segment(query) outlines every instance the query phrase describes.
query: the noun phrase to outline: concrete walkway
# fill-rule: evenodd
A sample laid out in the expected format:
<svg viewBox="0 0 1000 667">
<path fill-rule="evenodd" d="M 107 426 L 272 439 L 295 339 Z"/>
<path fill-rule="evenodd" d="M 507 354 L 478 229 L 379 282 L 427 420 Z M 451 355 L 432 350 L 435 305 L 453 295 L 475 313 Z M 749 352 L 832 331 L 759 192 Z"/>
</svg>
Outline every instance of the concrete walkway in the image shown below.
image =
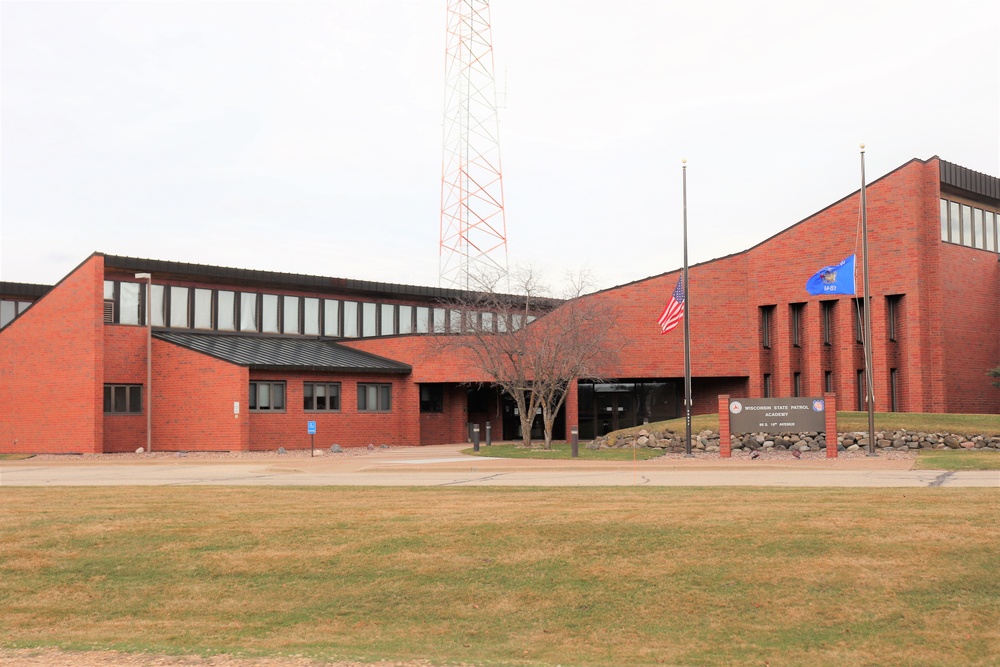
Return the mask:
<svg viewBox="0 0 1000 667">
<path fill-rule="evenodd" d="M 308 486 L 719 486 L 796 487 L 1000 487 L 1000 471 L 956 472 L 912 469 L 912 460 L 860 459 L 831 459 L 772 462 L 691 459 L 637 462 L 551 461 L 473 457 L 459 453 L 469 445 L 458 444 L 381 451 L 359 456 L 328 455 L 312 458 L 290 457 L 204 459 L 171 457 L 114 461 L 88 459 L 0 461 L 0 487 L 29 486 L 228 485 L 263 486 L 297 485 Z"/>
</svg>

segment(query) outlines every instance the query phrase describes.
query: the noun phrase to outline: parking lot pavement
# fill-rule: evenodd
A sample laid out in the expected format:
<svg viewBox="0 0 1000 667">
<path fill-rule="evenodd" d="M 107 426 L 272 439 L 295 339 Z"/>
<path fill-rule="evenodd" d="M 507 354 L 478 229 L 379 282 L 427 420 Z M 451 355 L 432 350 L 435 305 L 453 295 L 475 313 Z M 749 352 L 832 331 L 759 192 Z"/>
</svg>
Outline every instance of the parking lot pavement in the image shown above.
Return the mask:
<svg viewBox="0 0 1000 667">
<path fill-rule="evenodd" d="M 1000 487 L 1000 471 L 954 472 L 912 469 L 912 462 L 877 459 L 793 460 L 760 464 L 747 460 L 657 460 L 638 462 L 552 461 L 472 457 L 459 453 L 467 444 L 385 450 L 359 456 L 236 458 L 132 458 L 116 460 L 78 458 L 55 460 L 38 458 L 0 462 L 0 486 L 153 486 L 160 485 L 333 486 L 700 486 L 827 487 Z"/>
</svg>

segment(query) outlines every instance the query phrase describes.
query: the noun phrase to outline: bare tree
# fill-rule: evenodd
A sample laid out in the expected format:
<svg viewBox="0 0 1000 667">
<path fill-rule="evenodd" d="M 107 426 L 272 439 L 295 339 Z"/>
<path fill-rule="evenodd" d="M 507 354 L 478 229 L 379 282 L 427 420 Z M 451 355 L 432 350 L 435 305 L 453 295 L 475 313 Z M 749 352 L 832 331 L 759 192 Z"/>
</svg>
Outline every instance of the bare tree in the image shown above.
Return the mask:
<svg viewBox="0 0 1000 667">
<path fill-rule="evenodd" d="M 563 300 L 544 296 L 547 290 L 533 269 L 521 269 L 511 276 L 513 283 L 506 283 L 508 276 L 501 274 L 478 276 L 475 281 L 476 289 L 452 301 L 451 307 L 462 312 L 462 333 L 441 338 L 442 346 L 463 348 L 468 351 L 480 371 L 514 400 L 519 415 L 523 443 L 530 446 L 532 425 L 536 414 L 542 412 L 545 447 L 551 447 L 555 418 L 564 405 L 569 385 L 580 377 L 599 377 L 601 365 L 607 367 L 622 346 L 616 332 L 613 309 L 603 300 L 582 297 L 588 283 L 585 275 L 570 279 L 570 289 Z"/>
</svg>

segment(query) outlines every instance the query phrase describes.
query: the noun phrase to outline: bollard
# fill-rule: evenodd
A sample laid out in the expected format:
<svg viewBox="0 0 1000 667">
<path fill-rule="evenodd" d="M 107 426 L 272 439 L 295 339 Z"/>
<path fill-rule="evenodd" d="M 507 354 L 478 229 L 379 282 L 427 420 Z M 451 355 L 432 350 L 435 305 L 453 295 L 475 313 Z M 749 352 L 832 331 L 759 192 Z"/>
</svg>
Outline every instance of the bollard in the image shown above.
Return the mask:
<svg viewBox="0 0 1000 667">
<path fill-rule="evenodd" d="M 472 429 L 473 451 L 476 452 L 480 451 L 480 428 L 478 424 L 473 424 Z"/>
<path fill-rule="evenodd" d="M 491 423 L 486 421 L 485 428 L 485 442 L 486 446 L 491 446 L 492 442 L 491 439 Z"/>
<path fill-rule="evenodd" d="M 571 426 L 571 458 L 578 458 L 579 454 L 578 443 L 578 426 Z"/>
</svg>

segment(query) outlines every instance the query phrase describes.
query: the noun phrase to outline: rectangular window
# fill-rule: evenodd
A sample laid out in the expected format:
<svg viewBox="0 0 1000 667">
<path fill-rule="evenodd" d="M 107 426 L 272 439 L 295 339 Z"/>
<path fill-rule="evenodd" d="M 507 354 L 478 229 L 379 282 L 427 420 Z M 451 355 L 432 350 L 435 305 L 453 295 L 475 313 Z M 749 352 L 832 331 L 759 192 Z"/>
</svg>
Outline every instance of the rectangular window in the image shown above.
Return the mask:
<svg viewBox="0 0 1000 667">
<path fill-rule="evenodd" d="M 890 371 L 890 410 L 893 412 L 899 412 L 898 403 L 898 376 L 897 369 L 893 368 Z"/>
<path fill-rule="evenodd" d="M 137 325 L 143 323 L 144 319 L 141 308 L 142 304 L 142 300 L 140 296 L 140 288 L 145 286 L 138 283 L 122 282 L 119 285 L 119 294 L 120 312 L 119 323 L 124 324 Z"/>
<path fill-rule="evenodd" d="M 455 309 L 449 310 L 449 331 L 454 334 L 459 333 L 463 331 L 463 315 L 462 311 Z"/>
<path fill-rule="evenodd" d="M 398 334 L 409 334 L 413 332 L 413 306 L 401 305 L 398 308 Z"/>
<path fill-rule="evenodd" d="M 866 405 L 867 389 L 865 385 L 865 372 L 863 369 L 859 369 L 856 374 L 857 378 L 857 411 L 866 411 Z"/>
<path fill-rule="evenodd" d="M 377 335 L 377 304 L 366 302 L 362 304 L 362 337 L 373 337 Z"/>
<path fill-rule="evenodd" d="M 983 210 L 978 208 L 973 209 L 973 225 L 974 247 L 981 249 L 985 249 L 985 234 Z"/>
<path fill-rule="evenodd" d="M 340 383 L 310 383 L 306 382 L 303 386 L 303 394 L 304 400 L 303 407 L 305 411 L 340 411 Z"/>
<path fill-rule="evenodd" d="M 254 411 L 285 412 L 285 381 L 254 381 L 250 383 L 249 400 L 249 410 Z"/>
<path fill-rule="evenodd" d="M 433 308 L 433 319 L 432 324 L 434 333 L 446 333 L 446 311 L 442 308 Z"/>
<path fill-rule="evenodd" d="M 426 307 L 415 307 L 415 321 L 416 333 L 421 334 L 426 334 L 430 332 L 430 308 Z"/>
<path fill-rule="evenodd" d="M 805 303 L 794 303 L 790 305 L 792 346 L 797 347 L 801 347 L 802 337 L 801 333 L 803 312 L 805 307 Z"/>
<path fill-rule="evenodd" d="M 235 293 L 231 291 L 227 291 L 219 290 L 216 295 L 217 307 L 217 313 L 216 318 L 218 331 L 235 331 L 236 327 L 235 312 Z"/>
<path fill-rule="evenodd" d="M 152 306 L 151 313 L 152 325 L 156 327 L 162 327 L 166 326 L 165 311 L 165 302 L 164 300 L 165 286 L 153 284 L 151 289 L 152 295 Z"/>
<path fill-rule="evenodd" d="M 771 348 L 772 324 L 774 311 L 777 306 L 761 306 L 760 311 L 761 343 L 763 348 L 767 349 Z"/>
<path fill-rule="evenodd" d="M 831 393 L 834 391 L 833 386 L 833 375 L 832 371 L 826 371 L 824 375 L 824 388 L 825 392 Z"/>
<path fill-rule="evenodd" d="M 340 302 L 336 300 L 325 299 L 323 305 L 324 328 L 323 332 L 325 336 L 332 337 L 338 337 L 341 335 L 340 328 Z"/>
<path fill-rule="evenodd" d="M 801 390 L 801 373 L 797 372 L 793 374 L 793 397 L 799 397 L 802 395 Z"/>
<path fill-rule="evenodd" d="M 443 385 L 437 384 L 424 384 L 420 386 L 420 412 L 425 413 L 443 413 L 444 389 Z"/>
<path fill-rule="evenodd" d="M 997 215 L 991 211 L 984 212 L 985 244 L 985 249 L 994 252 L 998 251 L 997 224 Z"/>
<path fill-rule="evenodd" d="M 971 206 L 967 205 L 962 205 L 961 208 L 962 212 L 961 227 L 962 233 L 961 242 L 963 245 L 972 247 L 974 244 L 974 236 L 972 228 L 972 223 Z"/>
<path fill-rule="evenodd" d="M 389 304 L 381 304 L 380 309 L 379 335 L 384 336 L 396 334 L 395 325 L 395 305 Z"/>
<path fill-rule="evenodd" d="M 822 339 L 824 345 L 832 345 L 833 341 L 833 314 L 836 301 L 821 301 L 821 315 Z"/>
<path fill-rule="evenodd" d="M 170 313 L 170 326 L 180 328 L 190 328 L 189 301 L 189 288 L 176 286 L 171 286 L 169 307 Z"/>
<path fill-rule="evenodd" d="M 358 303 L 351 301 L 343 301 L 343 336 L 346 338 L 355 338 L 359 336 L 358 315 Z"/>
<path fill-rule="evenodd" d="M 105 384 L 104 389 L 104 414 L 142 414 L 142 385 L 119 385 Z"/>
<path fill-rule="evenodd" d="M 0 301 L 0 327 L 6 326 L 9 323 L 16 317 L 16 304 L 12 301 Z"/>
<path fill-rule="evenodd" d="M 772 391 L 771 374 L 764 374 L 763 379 L 763 390 L 765 398 L 771 397 Z"/>
<path fill-rule="evenodd" d="M 263 294 L 261 301 L 261 331 L 264 333 L 280 333 L 279 324 L 279 308 L 280 308 L 278 295 L 268 294 Z"/>
<path fill-rule="evenodd" d="M 303 312 L 303 333 L 307 335 L 319 335 L 320 331 L 320 302 L 318 298 L 303 298 L 302 302 Z"/>
<path fill-rule="evenodd" d="M 287 295 L 283 297 L 283 332 L 286 333 L 296 334 L 300 333 L 299 312 L 299 297 Z"/>
<path fill-rule="evenodd" d="M 864 324 L 865 316 L 863 299 L 853 298 L 855 319 L 855 338 L 857 343 L 863 344 L 864 340 Z"/>
<path fill-rule="evenodd" d="M 212 290 L 196 288 L 194 291 L 194 327 L 198 329 L 212 329 L 213 325 L 212 320 Z"/>
<path fill-rule="evenodd" d="M 888 341 L 896 342 L 899 333 L 900 313 L 900 307 L 902 295 L 890 295 L 886 297 L 886 314 Z"/>
<path fill-rule="evenodd" d="M 358 412 L 387 412 L 391 410 L 391 384 L 376 384 L 360 383 L 357 385 L 358 397 Z"/>
<path fill-rule="evenodd" d="M 240 293 L 240 331 L 258 332 L 257 305 L 257 294 L 253 293 Z"/>
<path fill-rule="evenodd" d="M 960 205 L 956 202 L 949 202 L 949 241 L 956 244 L 961 243 L 961 210 Z"/>
</svg>

